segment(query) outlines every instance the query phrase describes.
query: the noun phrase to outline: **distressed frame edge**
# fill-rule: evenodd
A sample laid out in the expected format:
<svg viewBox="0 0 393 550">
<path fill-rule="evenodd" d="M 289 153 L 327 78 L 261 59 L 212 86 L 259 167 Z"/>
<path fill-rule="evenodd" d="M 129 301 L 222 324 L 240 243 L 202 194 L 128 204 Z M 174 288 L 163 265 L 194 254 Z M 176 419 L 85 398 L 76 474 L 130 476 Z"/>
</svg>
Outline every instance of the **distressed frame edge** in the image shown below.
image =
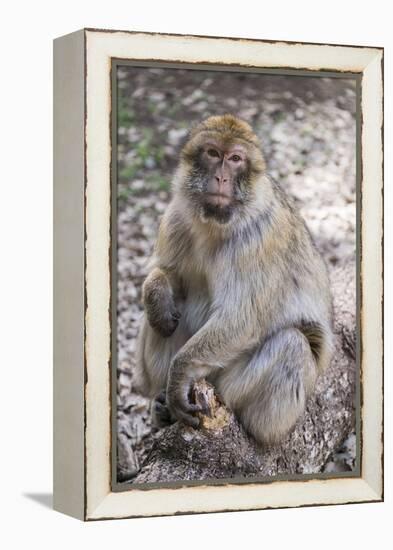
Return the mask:
<svg viewBox="0 0 393 550">
<path fill-rule="evenodd" d="M 314 42 L 278 39 L 265 39 L 245 37 L 233 36 L 204 35 L 192 34 L 171 33 L 156 31 L 144 31 L 124 29 L 112 29 L 89 27 L 82 29 L 86 32 L 97 33 L 120 33 L 133 35 L 138 34 L 166 36 L 170 37 L 191 38 L 221 40 L 223 39 L 244 42 L 253 42 L 270 44 L 301 45 L 339 47 L 359 49 L 384 50 L 384 47 L 376 45 L 370 46 L 357 45 L 351 44 Z"/>
<path fill-rule="evenodd" d="M 371 491 L 369 495 L 368 502 L 379 501 L 383 499 L 383 473 L 381 467 L 381 486 L 373 487 L 367 483 L 366 478 L 358 478 L 358 481 L 363 482 Z M 86 514 L 85 519 L 97 519 L 101 518 L 103 519 L 108 516 L 102 515 L 104 512 L 103 507 L 100 505 L 105 503 L 103 501 L 92 510 L 86 510 Z M 139 517 L 151 515 L 171 515 L 177 512 L 170 512 L 167 514 L 138 514 L 135 516 L 125 516 L 128 517 Z M 379 48 L 375 48 L 374 54 L 379 55 L 383 61 L 383 51 Z M 377 269 L 381 275 L 383 274 L 382 269 L 382 265 L 378 264 Z M 262 506 L 255 508 L 247 508 L 250 509 L 258 509 L 265 508 L 271 506 Z M 191 509 L 186 511 L 180 511 L 177 513 L 192 513 Z M 315 503 L 320 505 L 327 504 L 322 501 L 321 502 Z M 218 511 L 222 511 L 221 509 L 219 510 L 209 510 L 209 512 Z M 337 504 L 340 502 L 332 502 L 328 504 Z M 383 183 L 381 180 L 381 189 L 383 189 Z M 197 512 L 194 510 L 195 513 L 201 513 L 204 511 L 199 511 Z M 111 517 L 125 517 L 123 516 L 109 516 Z M 248 487 L 253 486 L 252 482 Z M 195 490 L 195 487 L 192 487 L 191 490 Z M 106 495 L 111 495 L 115 493 L 110 493 Z M 232 510 L 239 510 L 239 508 L 236 508 Z M 355 500 L 354 502 L 359 502 L 359 500 Z M 139 34 L 147 34 L 145 33 L 136 33 Z M 383 299 L 383 295 L 381 295 L 381 299 Z M 273 506 L 276 507 L 283 507 L 281 506 Z M 365 47 L 369 50 L 371 48 Z M 367 65 L 363 68 L 366 69 Z M 158 491 L 162 491 L 160 488 Z M 256 41 L 259 42 L 264 42 L 262 41 Z M 308 505 L 313 505 L 311 504 L 305 504 Z M 317 48 L 320 46 L 316 46 Z M 381 98 L 382 100 L 383 94 Z M 383 425 L 381 428 L 383 429 Z M 381 145 L 382 147 L 382 140 Z"/>
<path fill-rule="evenodd" d="M 85 32 L 81 30 L 53 40 L 53 138 L 53 214 L 54 218 L 53 241 L 54 267 L 53 306 L 53 338 L 54 342 L 53 359 L 53 506 L 55 510 L 80 519 L 85 519 L 85 471 L 84 356 L 85 258 L 84 214 L 85 156 L 85 66 L 84 60 Z"/>
<path fill-rule="evenodd" d="M 362 122 L 361 135 L 362 147 L 361 200 L 361 243 L 360 276 L 363 281 L 361 288 L 361 309 L 360 314 L 362 330 L 361 339 L 362 419 L 362 446 L 367 436 L 367 449 L 363 451 L 362 476 L 379 496 L 382 502 L 384 498 L 384 309 L 384 132 L 384 50 L 378 50 L 373 58 L 363 71 L 362 78 L 361 108 Z M 376 359 L 377 369 L 372 371 L 373 359 L 371 355 L 377 348 Z M 371 375 L 378 378 L 378 383 L 373 386 L 370 382 Z M 369 345 L 374 342 L 374 349 Z"/>
<path fill-rule="evenodd" d="M 153 497 L 159 497 L 161 492 L 166 492 L 167 499 L 166 506 L 161 506 L 159 510 L 155 507 L 148 511 L 140 511 L 137 505 L 128 511 L 113 513 L 115 503 L 110 501 L 115 493 L 109 493 L 98 505 L 95 509 L 86 514 L 85 521 L 92 521 L 114 519 L 125 519 L 181 515 L 214 513 L 252 511 L 272 509 L 303 508 L 319 506 L 329 506 L 368 503 L 383 503 L 383 495 L 376 491 L 362 477 L 356 478 L 336 478 L 323 480 L 289 481 L 278 481 L 272 480 L 269 485 L 274 487 L 282 483 L 280 490 L 293 490 L 293 483 L 303 485 L 301 502 L 294 500 L 292 495 L 286 504 L 274 501 L 242 504 L 230 506 L 224 504 L 225 500 L 219 505 L 206 505 L 205 497 L 211 496 L 211 492 L 216 489 L 227 490 L 236 487 L 229 484 L 224 487 L 199 486 L 189 487 L 181 487 L 170 489 L 152 489 Z M 192 506 L 192 494 L 175 495 L 175 491 L 183 491 L 191 492 L 200 491 L 200 500 Z M 190 506 L 173 506 L 173 500 L 186 500 L 189 495 Z M 259 488 L 260 484 L 251 482 L 245 485 L 249 491 Z M 318 498 L 313 495 L 313 489 L 325 491 L 325 493 Z M 314 484 L 318 485 L 309 492 L 307 488 Z M 348 485 L 343 491 L 343 483 Z M 210 495 L 202 495 L 209 490 Z M 172 490 L 173 494 L 167 495 Z"/>
</svg>

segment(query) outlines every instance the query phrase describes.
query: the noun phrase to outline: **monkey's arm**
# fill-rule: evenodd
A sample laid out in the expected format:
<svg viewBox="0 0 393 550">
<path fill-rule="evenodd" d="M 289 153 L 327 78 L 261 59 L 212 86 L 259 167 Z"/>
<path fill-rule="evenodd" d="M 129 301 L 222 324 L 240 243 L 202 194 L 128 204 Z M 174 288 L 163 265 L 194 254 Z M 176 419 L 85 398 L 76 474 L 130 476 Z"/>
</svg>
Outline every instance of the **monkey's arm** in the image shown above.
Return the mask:
<svg viewBox="0 0 393 550">
<path fill-rule="evenodd" d="M 143 301 L 147 317 L 150 325 L 164 337 L 170 337 L 176 329 L 179 321 L 180 315 L 176 307 L 175 298 L 174 280 L 170 273 L 159 267 L 155 267 L 148 275 L 143 285 Z"/>
<path fill-rule="evenodd" d="M 169 370 L 167 389 L 167 402 L 172 415 L 187 424 L 195 427 L 199 426 L 199 420 L 194 414 L 203 410 L 202 406 L 190 403 L 190 395 L 194 382 L 208 375 L 216 369 L 225 368 L 225 364 L 258 340 L 255 332 L 256 323 L 253 315 L 236 315 L 231 317 L 228 311 L 223 310 L 216 312 L 204 326 L 182 347 L 175 357 Z"/>
</svg>

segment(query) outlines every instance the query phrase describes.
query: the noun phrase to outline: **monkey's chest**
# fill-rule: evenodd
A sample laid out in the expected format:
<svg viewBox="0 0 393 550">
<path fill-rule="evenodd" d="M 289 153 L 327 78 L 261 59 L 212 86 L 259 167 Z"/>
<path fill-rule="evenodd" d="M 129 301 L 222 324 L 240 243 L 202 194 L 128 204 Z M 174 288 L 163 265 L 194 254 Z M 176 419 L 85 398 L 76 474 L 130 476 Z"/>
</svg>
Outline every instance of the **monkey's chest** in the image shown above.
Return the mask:
<svg viewBox="0 0 393 550">
<path fill-rule="evenodd" d="M 209 319 L 211 310 L 211 290 L 207 278 L 202 275 L 199 275 L 187 273 L 184 278 L 185 294 L 181 308 L 182 312 L 182 321 L 184 324 L 187 331 L 192 335 L 196 333 Z"/>
<path fill-rule="evenodd" d="M 191 244 L 188 257 L 179 263 L 179 270 L 185 292 L 182 310 L 182 317 L 186 329 L 190 335 L 195 334 L 208 321 L 211 314 L 211 306 L 214 300 L 215 288 L 215 282 L 217 278 L 215 259 L 203 235 L 194 235 Z"/>
</svg>

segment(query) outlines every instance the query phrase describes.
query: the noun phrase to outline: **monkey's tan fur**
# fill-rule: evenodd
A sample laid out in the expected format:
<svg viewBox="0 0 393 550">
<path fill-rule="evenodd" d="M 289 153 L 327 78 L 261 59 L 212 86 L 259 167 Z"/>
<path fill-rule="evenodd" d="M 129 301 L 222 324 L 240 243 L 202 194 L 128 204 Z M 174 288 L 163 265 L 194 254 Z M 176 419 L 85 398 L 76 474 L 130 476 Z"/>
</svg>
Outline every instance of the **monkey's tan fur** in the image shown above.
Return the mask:
<svg viewBox="0 0 393 550">
<path fill-rule="evenodd" d="M 313 390 L 317 376 L 329 363 L 332 348 L 331 303 L 326 269 L 293 202 L 267 174 L 259 142 L 249 125 L 230 115 L 208 118 L 193 130 L 182 152 L 180 163 L 173 182 L 173 198 L 162 219 L 150 273 L 144 284 L 143 297 L 146 313 L 139 336 L 136 382 L 143 394 L 153 397 L 166 389 L 166 401 L 162 398 L 155 402 L 157 418 L 177 419 L 197 427 L 197 405 L 190 403 L 190 390 L 194 381 L 204 377 L 213 383 L 224 402 L 236 413 L 246 429 L 261 443 L 274 443 L 289 431 L 304 410 L 307 398 Z M 214 177 L 214 185 L 228 185 L 227 178 L 233 183 L 233 200 L 222 220 L 220 206 L 208 217 L 204 207 L 206 180 Z M 225 152 L 237 146 L 246 153 L 239 172 L 237 155 L 228 158 Z M 215 172 L 206 172 L 222 151 L 222 162 Z M 204 143 L 211 143 L 218 151 L 203 152 Z"/>
</svg>

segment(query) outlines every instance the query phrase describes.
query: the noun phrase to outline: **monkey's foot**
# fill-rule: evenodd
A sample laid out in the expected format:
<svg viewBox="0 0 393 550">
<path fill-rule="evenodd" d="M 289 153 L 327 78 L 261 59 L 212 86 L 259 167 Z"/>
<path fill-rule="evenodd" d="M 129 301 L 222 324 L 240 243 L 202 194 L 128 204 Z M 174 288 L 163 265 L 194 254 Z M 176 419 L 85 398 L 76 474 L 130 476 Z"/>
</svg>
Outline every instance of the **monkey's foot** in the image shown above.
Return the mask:
<svg viewBox="0 0 393 550">
<path fill-rule="evenodd" d="M 153 422 L 156 427 L 161 428 L 168 426 L 175 422 L 175 419 L 171 415 L 169 410 L 166 404 L 166 392 L 162 391 L 153 399 L 151 407 L 151 413 Z"/>
</svg>

